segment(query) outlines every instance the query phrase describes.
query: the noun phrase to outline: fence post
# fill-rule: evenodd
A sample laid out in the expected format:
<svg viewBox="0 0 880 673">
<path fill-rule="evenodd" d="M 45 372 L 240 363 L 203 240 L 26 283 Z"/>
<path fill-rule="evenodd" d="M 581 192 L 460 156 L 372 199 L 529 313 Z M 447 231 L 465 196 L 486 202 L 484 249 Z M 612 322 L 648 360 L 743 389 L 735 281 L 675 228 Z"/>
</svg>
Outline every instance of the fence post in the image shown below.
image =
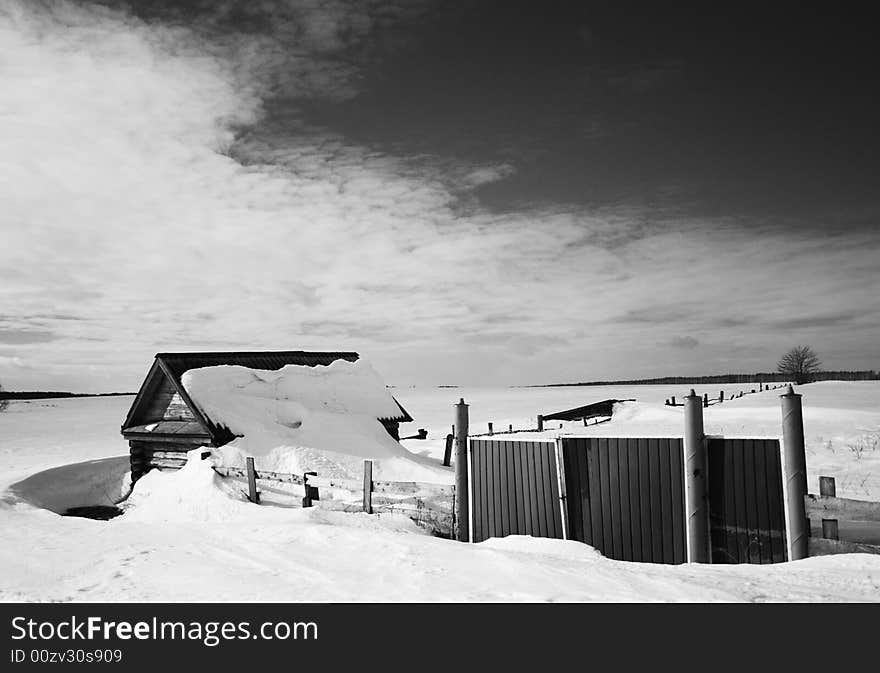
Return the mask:
<svg viewBox="0 0 880 673">
<path fill-rule="evenodd" d="M 828 539 L 839 540 L 838 519 L 826 519 L 822 518 L 822 537 Z M 820 496 L 836 497 L 836 483 L 834 477 L 819 476 Z"/>
<path fill-rule="evenodd" d="M 724 392 L 722 389 L 719 393 L 719 403 L 723 403 L 724 401 Z"/>
<path fill-rule="evenodd" d="M 703 400 L 703 405 L 704 409 L 709 407 L 709 402 L 708 393 L 704 393 Z"/>
<path fill-rule="evenodd" d="M 248 487 L 248 498 L 252 503 L 259 504 L 259 494 L 256 485 L 256 474 L 254 462 L 254 457 L 246 457 L 246 464 Z"/>
<path fill-rule="evenodd" d="M 446 441 L 443 462 L 443 466 L 450 466 L 451 464 L 452 450 L 453 446 L 454 434 L 448 434 L 446 437 Z"/>
<path fill-rule="evenodd" d="M 543 415 L 537 415 L 537 428 L 538 432 L 543 431 L 543 427 L 544 421 Z"/>
<path fill-rule="evenodd" d="M 303 478 L 305 494 L 302 503 L 303 508 L 312 507 L 313 505 L 313 500 L 319 500 L 319 494 L 318 487 L 313 487 L 308 484 L 308 476 L 317 476 L 317 472 L 311 471 L 313 472 L 307 472 L 303 474 Z"/>
<path fill-rule="evenodd" d="M 455 475 L 454 509 L 456 514 L 455 527 L 457 540 L 466 542 L 470 540 L 469 526 L 468 466 L 467 453 L 468 441 L 468 406 L 462 397 L 456 406 L 456 425 L 455 462 L 454 466 Z"/>
<path fill-rule="evenodd" d="M 371 495 L 373 487 L 372 476 L 372 460 L 365 460 L 364 463 L 363 499 L 363 511 L 369 514 L 373 514 L 371 499 Z"/>
<path fill-rule="evenodd" d="M 703 563 L 710 563 L 710 543 L 707 486 L 707 450 L 704 432 L 702 399 L 692 390 L 684 400 L 685 414 L 685 432 L 684 441 L 685 463 L 686 518 L 688 529 L 688 562 Z"/>
<path fill-rule="evenodd" d="M 489 435 L 493 435 L 494 434 L 493 429 L 493 424 L 492 422 L 488 422 L 488 433 Z"/>
<path fill-rule="evenodd" d="M 807 492 L 806 462 L 801 395 L 794 392 L 790 384 L 786 393 L 780 396 L 782 413 L 784 453 L 784 462 L 783 467 L 787 493 L 788 515 L 788 535 L 790 551 L 790 560 L 796 560 L 808 557 L 809 518 L 807 518 L 804 498 Z"/>
</svg>

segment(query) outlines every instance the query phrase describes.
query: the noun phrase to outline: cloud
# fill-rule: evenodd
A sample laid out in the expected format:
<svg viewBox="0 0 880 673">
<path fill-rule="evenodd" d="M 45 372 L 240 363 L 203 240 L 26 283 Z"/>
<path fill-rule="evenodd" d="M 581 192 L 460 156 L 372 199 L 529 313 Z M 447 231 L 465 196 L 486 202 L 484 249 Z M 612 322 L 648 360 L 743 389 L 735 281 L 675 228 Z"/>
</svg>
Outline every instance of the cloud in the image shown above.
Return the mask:
<svg viewBox="0 0 880 673">
<path fill-rule="evenodd" d="M 782 329 L 798 329 L 824 327 L 831 326 L 844 327 L 858 320 L 861 316 L 853 312 L 852 311 L 819 315 L 806 316 L 777 320 L 772 323 L 774 327 Z"/>
<path fill-rule="evenodd" d="M 665 345 L 677 349 L 691 350 L 699 346 L 700 342 L 695 338 L 691 336 L 675 336 L 660 345 Z"/>
<path fill-rule="evenodd" d="M 420 11 L 420 3 L 269 3 L 194 3 L 192 11 L 139 17 L 111 7 L 66 2 L 34 3 L 7 0 L 0 10 L 0 200 L 0 310 L 19 357 L 40 367 L 27 377 L 0 361 L 0 375 L 17 376 L 15 387 L 135 388 L 151 355 L 160 350 L 305 348 L 359 350 L 372 358 L 391 382 L 536 382 L 658 374 L 654 346 L 684 333 L 701 342 L 708 372 L 727 356 L 712 335 L 734 306 L 745 315 L 761 317 L 764 333 L 745 325 L 736 334 L 756 361 L 789 339 L 777 322 L 796 314 L 824 316 L 833 305 L 869 316 L 880 312 L 875 294 L 877 235 L 841 238 L 746 228 L 729 221 L 665 220 L 631 203 L 604 210 L 549 208 L 494 214 L 460 192 L 510 175 L 516 166 L 420 161 L 379 152 L 300 121 L 295 103 L 280 106 L 281 99 L 352 96 L 359 85 L 353 52 L 374 50 L 371 40 L 382 25 Z M 856 352 L 857 335 L 839 341 L 841 352 Z"/>
<path fill-rule="evenodd" d="M 52 341 L 58 337 L 51 332 L 45 331 L 31 330 L 0 329 L 0 344 L 24 344 L 43 343 Z"/>
</svg>

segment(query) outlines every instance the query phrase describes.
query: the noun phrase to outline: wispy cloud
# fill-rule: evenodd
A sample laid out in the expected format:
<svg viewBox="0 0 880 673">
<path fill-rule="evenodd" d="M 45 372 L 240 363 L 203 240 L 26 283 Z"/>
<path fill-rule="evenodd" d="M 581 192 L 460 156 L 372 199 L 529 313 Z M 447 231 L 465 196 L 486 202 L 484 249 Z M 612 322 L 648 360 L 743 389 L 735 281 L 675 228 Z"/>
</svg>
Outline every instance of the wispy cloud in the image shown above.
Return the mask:
<svg viewBox="0 0 880 673">
<path fill-rule="evenodd" d="M 848 313 L 876 314 L 877 236 L 838 238 L 739 227 L 736 222 L 673 220 L 629 204 L 600 211 L 559 207 L 495 214 L 461 192 L 512 175 L 516 165 L 419 160 L 381 153 L 300 121 L 296 101 L 310 97 L 345 98 L 357 92 L 356 51 L 381 59 L 383 48 L 373 43 L 377 26 L 421 12 L 421 3 L 336 2 L 194 3 L 194 16 L 169 10 L 157 18 L 90 4 L 6 1 L 0 9 L 0 143 L 5 149 L 0 161 L 0 228 L 0 313 L 15 321 L 4 325 L 0 341 L 17 349 L 0 360 L 0 380 L 10 377 L 14 385 L 114 389 L 137 386 L 149 357 L 158 350 L 210 348 L 355 348 L 372 357 L 392 382 L 518 382 L 648 374 L 677 363 L 655 361 L 656 343 L 668 343 L 682 357 L 693 357 L 699 341 L 700 368 L 712 371 L 733 340 L 747 350 L 752 362 L 771 361 L 804 324 L 780 324 L 795 314 L 827 316 L 830 305 Z M 732 311 L 761 318 L 766 329 L 729 322 Z M 830 349 L 835 325 L 827 323 L 818 335 Z"/>
</svg>

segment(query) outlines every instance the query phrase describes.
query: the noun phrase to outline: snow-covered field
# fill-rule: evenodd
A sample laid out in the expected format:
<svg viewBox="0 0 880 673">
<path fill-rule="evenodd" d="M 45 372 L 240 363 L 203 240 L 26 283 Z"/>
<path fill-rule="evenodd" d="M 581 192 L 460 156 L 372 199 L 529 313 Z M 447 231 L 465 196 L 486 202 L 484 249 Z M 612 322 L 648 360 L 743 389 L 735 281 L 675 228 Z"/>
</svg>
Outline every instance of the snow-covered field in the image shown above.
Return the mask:
<svg viewBox="0 0 880 673">
<path fill-rule="evenodd" d="M 151 474 L 140 481 L 123 516 L 107 522 L 61 516 L 33 505 L 58 509 L 79 499 L 111 501 L 122 487 L 127 448 L 118 431 L 131 397 L 12 402 L 0 418 L 0 600 L 133 601 L 760 601 L 880 600 L 880 556 L 854 555 L 815 558 L 773 566 L 668 566 L 611 561 L 582 543 L 515 537 L 469 545 L 431 537 L 400 515 L 371 516 L 311 509 L 252 505 L 201 462 L 175 473 Z M 664 398 L 687 394 L 686 385 L 482 390 L 456 389 L 393 389 L 393 394 L 416 420 L 402 435 L 426 427 L 430 439 L 404 441 L 407 448 L 437 462 L 453 417 L 453 404 L 462 396 L 469 402 L 472 432 L 482 431 L 489 420 L 500 428 L 531 426 L 535 416 L 608 398 L 635 398 L 639 401 L 619 407 L 612 421 L 595 427 L 561 429 L 607 435 L 681 433 L 682 409 L 663 407 Z M 825 382 L 802 387 L 810 489 L 815 491 L 820 473 L 836 477 L 840 496 L 880 500 L 880 382 Z M 707 433 L 776 435 L 780 433 L 778 390 L 746 396 L 706 410 Z M 727 395 L 753 386 L 727 384 Z M 717 396 L 718 387 L 696 390 Z M 548 426 L 549 436 L 561 431 Z M 440 479 L 451 474 L 437 470 Z"/>
</svg>

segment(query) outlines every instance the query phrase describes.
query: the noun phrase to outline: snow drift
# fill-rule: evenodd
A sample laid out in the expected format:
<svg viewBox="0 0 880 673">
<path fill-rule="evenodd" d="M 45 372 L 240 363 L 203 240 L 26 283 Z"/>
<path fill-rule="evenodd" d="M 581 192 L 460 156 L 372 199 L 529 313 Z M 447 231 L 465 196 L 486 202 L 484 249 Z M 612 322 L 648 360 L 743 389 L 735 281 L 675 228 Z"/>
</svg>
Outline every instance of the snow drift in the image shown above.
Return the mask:
<svg viewBox="0 0 880 673">
<path fill-rule="evenodd" d="M 182 521 L 223 522 L 248 515 L 253 512 L 236 482 L 227 482 L 214 472 L 212 460 L 201 460 L 201 449 L 196 449 L 187 453 L 187 463 L 179 470 L 171 472 L 152 470 L 138 480 L 130 496 L 122 506 L 127 521 Z"/>
<path fill-rule="evenodd" d="M 339 360 L 325 366 L 306 366 L 288 365 L 277 371 L 262 370 L 226 365 L 189 370 L 182 377 L 183 386 L 206 417 L 241 437 L 215 451 L 226 465 L 244 465 L 244 456 L 253 456 L 259 468 L 297 474 L 312 469 L 323 476 L 355 477 L 362 473 L 363 459 L 374 459 L 376 475 L 386 479 L 449 481 L 452 476 L 434 461 L 412 454 L 391 437 L 378 419 L 400 417 L 401 410 L 374 369 L 368 363 Z"/>
</svg>

